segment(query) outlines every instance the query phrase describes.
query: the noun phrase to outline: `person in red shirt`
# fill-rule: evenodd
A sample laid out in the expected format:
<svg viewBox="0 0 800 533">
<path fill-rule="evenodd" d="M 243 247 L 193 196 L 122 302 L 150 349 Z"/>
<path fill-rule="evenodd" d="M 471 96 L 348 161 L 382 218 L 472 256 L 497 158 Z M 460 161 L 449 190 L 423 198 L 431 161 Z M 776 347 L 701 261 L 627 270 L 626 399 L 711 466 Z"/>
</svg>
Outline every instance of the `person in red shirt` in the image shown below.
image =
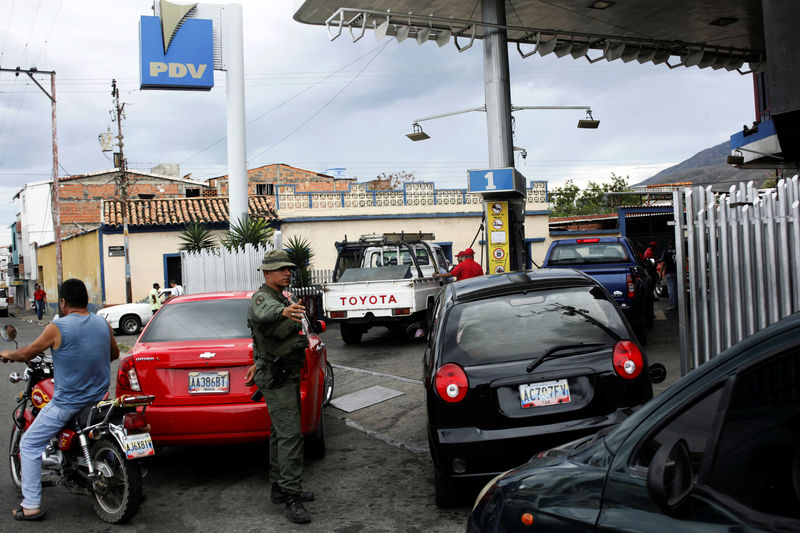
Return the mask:
<svg viewBox="0 0 800 533">
<path fill-rule="evenodd" d="M 474 255 L 474 251 L 470 248 L 467 249 L 457 254 L 457 259 L 459 259 L 459 264 L 449 272 L 444 274 L 434 273 L 434 277 L 440 277 L 442 278 L 455 277 L 457 282 L 458 281 L 474 277 L 483 276 L 484 274 L 482 267 L 473 259 Z"/>
<path fill-rule="evenodd" d="M 46 293 L 39 284 L 35 284 L 34 299 L 34 304 L 38 319 L 41 321 L 44 310 L 46 303 Z"/>
<path fill-rule="evenodd" d="M 643 255 L 645 259 L 651 259 L 656 260 L 657 256 L 657 243 L 653 241 L 654 242 L 650 242 L 648 247 L 645 251 Z"/>
</svg>

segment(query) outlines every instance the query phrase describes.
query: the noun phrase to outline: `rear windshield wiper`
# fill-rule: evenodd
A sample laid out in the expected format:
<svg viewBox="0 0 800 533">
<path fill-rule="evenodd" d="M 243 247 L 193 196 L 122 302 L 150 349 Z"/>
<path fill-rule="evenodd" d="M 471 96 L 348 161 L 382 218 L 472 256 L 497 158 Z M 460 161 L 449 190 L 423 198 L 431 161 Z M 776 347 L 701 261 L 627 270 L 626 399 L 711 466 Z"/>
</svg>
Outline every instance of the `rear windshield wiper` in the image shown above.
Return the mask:
<svg viewBox="0 0 800 533">
<path fill-rule="evenodd" d="M 525 370 L 529 373 L 532 372 L 536 367 L 546 359 L 555 353 L 564 350 L 577 350 L 572 355 L 576 355 L 594 350 L 586 350 L 586 348 L 594 348 L 604 346 L 607 344 L 600 342 L 590 342 L 588 343 L 583 343 L 562 345 L 554 346 L 546 352 L 532 361 Z"/>
</svg>

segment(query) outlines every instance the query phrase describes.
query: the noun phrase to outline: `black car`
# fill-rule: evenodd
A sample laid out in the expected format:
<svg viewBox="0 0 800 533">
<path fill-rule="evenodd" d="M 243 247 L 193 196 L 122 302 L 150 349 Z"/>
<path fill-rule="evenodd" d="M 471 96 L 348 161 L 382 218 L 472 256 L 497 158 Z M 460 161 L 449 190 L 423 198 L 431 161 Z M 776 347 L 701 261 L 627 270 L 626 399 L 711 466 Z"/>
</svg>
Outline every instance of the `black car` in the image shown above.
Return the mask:
<svg viewBox="0 0 800 533">
<path fill-rule="evenodd" d="M 800 531 L 800 312 L 741 342 L 682 378 L 614 429 L 543 453 L 526 464 L 488 483 L 478 500 L 466 526 L 469 533 L 485 532 L 654 531 Z"/>
<path fill-rule="evenodd" d="M 429 445 L 435 469 L 436 504 L 443 508 L 461 502 L 461 489 L 525 462 L 537 452 L 624 421 L 634 408 L 653 398 L 647 358 L 635 340 L 632 330 L 609 293 L 599 283 L 582 272 L 566 269 L 538 270 L 467 279 L 444 287 L 430 320 L 424 364 Z"/>
</svg>

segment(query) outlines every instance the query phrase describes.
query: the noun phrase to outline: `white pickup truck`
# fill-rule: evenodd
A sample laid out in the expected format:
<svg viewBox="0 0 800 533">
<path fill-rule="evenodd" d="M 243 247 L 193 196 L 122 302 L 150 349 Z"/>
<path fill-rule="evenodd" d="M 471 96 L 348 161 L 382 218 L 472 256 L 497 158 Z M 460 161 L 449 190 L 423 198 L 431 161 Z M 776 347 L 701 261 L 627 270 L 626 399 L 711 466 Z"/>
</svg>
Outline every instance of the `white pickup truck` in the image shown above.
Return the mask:
<svg viewBox="0 0 800 533">
<path fill-rule="evenodd" d="M 345 241 L 337 243 L 338 254 L 333 281 L 323 285 L 323 302 L 326 318 L 339 323 L 342 340 L 349 344 L 359 343 L 364 332 L 374 326 L 384 326 L 396 333 L 414 336 L 416 332 L 424 327 L 426 313 L 432 310 L 434 300 L 443 283 L 433 276 L 433 272 L 447 272 L 447 261 L 440 247 L 430 242 L 434 238 L 432 234 L 407 235 L 402 234 L 364 235 L 357 241 Z"/>
</svg>

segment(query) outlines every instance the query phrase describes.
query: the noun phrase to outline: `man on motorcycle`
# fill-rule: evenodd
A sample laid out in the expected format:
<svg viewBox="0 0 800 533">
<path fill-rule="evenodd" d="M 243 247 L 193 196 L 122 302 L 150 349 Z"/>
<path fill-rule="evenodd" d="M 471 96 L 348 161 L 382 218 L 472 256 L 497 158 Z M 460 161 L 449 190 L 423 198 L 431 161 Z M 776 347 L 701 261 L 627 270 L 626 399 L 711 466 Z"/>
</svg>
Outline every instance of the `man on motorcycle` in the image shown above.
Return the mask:
<svg viewBox="0 0 800 533">
<path fill-rule="evenodd" d="M 119 357 L 119 350 L 109 324 L 102 318 L 88 311 L 88 294 L 84 283 L 77 279 L 68 279 L 62 283 L 58 290 L 60 318 L 47 325 L 40 336 L 29 345 L 16 350 L 0 352 L 3 362 L 14 361 L 25 362 L 35 357 L 48 348 L 52 350 L 55 392 L 52 399 L 40 412 L 22 438 L 20 447 L 23 501 L 20 507 L 11 513 L 16 520 L 39 520 L 45 515 L 41 507 L 41 456 L 50 441 L 84 406 L 101 401 L 107 394 L 110 378 L 110 362 Z"/>
</svg>

